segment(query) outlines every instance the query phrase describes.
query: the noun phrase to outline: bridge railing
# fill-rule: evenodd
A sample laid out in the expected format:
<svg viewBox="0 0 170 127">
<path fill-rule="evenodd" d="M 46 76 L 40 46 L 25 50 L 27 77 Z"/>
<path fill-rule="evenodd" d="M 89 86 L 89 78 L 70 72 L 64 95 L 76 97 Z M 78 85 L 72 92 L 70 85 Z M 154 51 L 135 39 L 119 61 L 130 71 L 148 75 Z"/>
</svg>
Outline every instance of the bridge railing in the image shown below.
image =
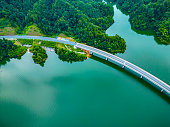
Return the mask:
<svg viewBox="0 0 170 127">
<path fill-rule="evenodd" d="M 56 39 L 56 38 L 43 37 L 39 36 L 21 36 L 15 35 L 17 36 L 0 36 L 0 39 L 5 38 L 11 38 L 20 39 L 18 38 L 25 39 L 33 39 L 44 40 L 58 42 L 75 46 L 76 47 L 86 50 L 97 55 L 97 53 L 99 57 L 105 57 L 103 58 L 127 70 L 132 72 L 136 72 L 134 73 L 139 75 L 138 76 L 151 84 L 155 87 L 159 89 L 164 93 L 170 97 L 170 86 L 164 82 L 153 75 L 149 73 L 141 68 L 123 59 L 114 55 L 101 50 L 93 47 L 82 44 L 69 41 Z"/>
<path fill-rule="evenodd" d="M 160 89 L 162 93 L 163 92 L 170 97 L 170 86 L 164 82 L 148 72 L 139 67 L 138 67 L 135 65 L 121 58 L 114 55 L 101 50 L 97 49 L 93 47 L 82 44 L 77 43 L 76 46 L 77 47 L 82 49 L 87 50 L 92 54 L 99 57 L 107 60 L 125 69 L 129 71 L 132 71 L 136 73 L 139 77 L 144 79 L 144 80 L 148 82 L 158 89 Z"/>
</svg>

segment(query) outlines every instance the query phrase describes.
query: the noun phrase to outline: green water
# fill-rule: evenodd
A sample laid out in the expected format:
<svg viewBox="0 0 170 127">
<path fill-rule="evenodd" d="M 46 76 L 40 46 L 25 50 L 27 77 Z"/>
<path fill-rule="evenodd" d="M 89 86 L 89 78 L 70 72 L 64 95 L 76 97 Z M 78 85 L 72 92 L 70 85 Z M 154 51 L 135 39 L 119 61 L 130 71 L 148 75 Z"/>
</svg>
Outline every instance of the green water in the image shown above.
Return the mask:
<svg viewBox="0 0 170 127">
<path fill-rule="evenodd" d="M 123 54 L 118 54 L 120 57 L 125 59 L 146 70 L 157 77 L 169 84 L 170 84 L 170 45 L 163 45 L 159 44 L 155 41 L 153 36 L 150 36 L 138 34 L 131 29 L 131 26 L 129 22 L 128 23 L 129 16 L 124 15 L 123 13 L 114 6 L 114 18 L 115 22 L 106 32 L 109 36 L 113 36 L 113 35 L 117 34 L 124 38 L 127 43 L 127 49 L 125 53 Z"/>
<path fill-rule="evenodd" d="M 89 59 L 83 62 L 70 64 L 60 61 L 55 53 L 51 52 L 48 52 L 48 58 L 44 67 L 34 64 L 30 54 L 25 54 L 21 60 L 13 59 L 5 65 L 0 67 L 0 127 L 170 127 L 170 104 L 168 98 L 167 98 L 148 84 L 140 80 L 119 68 L 100 59 L 95 58 Z M 120 56 L 134 63 L 147 70 L 168 83 L 170 82 L 168 78 L 170 61 L 168 60 L 169 46 L 159 45 L 155 42 L 153 36 L 140 35 L 132 31 L 127 16 L 123 15 L 120 11 L 115 9 L 115 24 L 106 31 L 110 35 L 117 33 L 124 37 L 127 42 L 127 51 L 123 54 L 117 54 Z"/>
</svg>

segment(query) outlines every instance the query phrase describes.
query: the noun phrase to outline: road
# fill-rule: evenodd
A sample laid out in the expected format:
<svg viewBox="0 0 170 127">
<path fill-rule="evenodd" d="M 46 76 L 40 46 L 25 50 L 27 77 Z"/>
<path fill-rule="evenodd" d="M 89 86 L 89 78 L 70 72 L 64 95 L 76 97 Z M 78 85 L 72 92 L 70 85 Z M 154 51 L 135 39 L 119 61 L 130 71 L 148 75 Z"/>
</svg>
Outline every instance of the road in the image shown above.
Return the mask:
<svg viewBox="0 0 170 127">
<path fill-rule="evenodd" d="M 58 42 L 75 46 L 75 47 L 86 50 L 90 52 L 90 54 L 94 54 L 93 55 L 109 61 L 110 62 L 115 64 L 130 72 L 140 78 L 141 78 L 153 86 L 158 89 L 163 93 L 165 93 L 169 98 L 170 96 L 170 86 L 164 82 L 153 75 L 151 74 L 139 67 L 121 58 L 109 53 L 93 47 L 82 44 L 69 41 L 61 40 L 54 38 L 45 37 L 37 36 L 21 36 L 15 35 L 17 36 L 0 36 L 0 39 L 4 38 L 9 39 L 11 38 L 16 39 L 35 39 L 51 41 Z"/>
</svg>

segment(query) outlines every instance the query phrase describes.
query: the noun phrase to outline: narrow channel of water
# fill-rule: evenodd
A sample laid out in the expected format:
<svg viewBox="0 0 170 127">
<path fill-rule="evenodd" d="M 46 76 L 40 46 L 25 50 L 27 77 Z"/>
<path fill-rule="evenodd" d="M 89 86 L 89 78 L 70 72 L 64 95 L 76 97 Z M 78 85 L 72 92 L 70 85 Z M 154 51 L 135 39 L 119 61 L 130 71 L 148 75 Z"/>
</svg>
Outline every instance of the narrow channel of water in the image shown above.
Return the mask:
<svg viewBox="0 0 170 127">
<path fill-rule="evenodd" d="M 129 16 L 127 16 L 121 12 L 121 11 L 116 8 L 116 5 L 114 5 L 114 18 L 115 22 L 106 32 L 109 36 L 113 36 L 113 35 L 117 34 L 124 38 L 127 43 L 127 49 L 125 53 L 121 54 L 117 54 L 117 56 L 119 56 L 124 59 L 129 61 L 142 68 L 159 78 L 165 82 L 169 84 L 170 84 L 170 45 L 164 45 L 159 44 L 155 41 L 153 36 L 146 35 L 142 35 L 135 32 L 131 29 L 131 26 L 128 20 L 129 18 Z"/>
</svg>

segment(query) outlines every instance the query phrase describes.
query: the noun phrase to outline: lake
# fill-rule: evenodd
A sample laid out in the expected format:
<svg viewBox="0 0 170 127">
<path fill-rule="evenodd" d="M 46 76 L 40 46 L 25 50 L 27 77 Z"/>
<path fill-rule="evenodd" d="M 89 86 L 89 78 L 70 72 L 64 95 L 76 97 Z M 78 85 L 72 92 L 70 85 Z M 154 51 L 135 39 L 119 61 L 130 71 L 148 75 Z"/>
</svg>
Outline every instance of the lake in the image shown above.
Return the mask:
<svg viewBox="0 0 170 127">
<path fill-rule="evenodd" d="M 134 126 L 143 127 L 170 127 L 170 102 L 168 98 L 148 84 L 139 79 L 120 68 L 101 59 L 93 57 L 83 62 L 70 63 L 62 62 L 54 52 L 47 52 L 48 58 L 44 66 L 44 67 L 34 64 L 31 53 L 26 53 L 21 60 L 13 59 L 5 65 L 0 66 L 0 127 L 114 127 L 130 127 Z M 127 51 L 123 54 L 116 54 L 119 56 L 141 67 L 167 83 L 170 84 L 169 74 L 170 76 L 170 60 L 168 56 L 170 53 L 170 46 L 161 45 L 156 42 L 155 41 L 153 36 L 142 35 L 133 31 L 128 21 L 129 17 L 125 15 L 114 6 L 115 13 L 114 18 L 115 22 L 106 32 L 109 36 L 117 34 L 123 37 L 127 43 Z"/>
</svg>

